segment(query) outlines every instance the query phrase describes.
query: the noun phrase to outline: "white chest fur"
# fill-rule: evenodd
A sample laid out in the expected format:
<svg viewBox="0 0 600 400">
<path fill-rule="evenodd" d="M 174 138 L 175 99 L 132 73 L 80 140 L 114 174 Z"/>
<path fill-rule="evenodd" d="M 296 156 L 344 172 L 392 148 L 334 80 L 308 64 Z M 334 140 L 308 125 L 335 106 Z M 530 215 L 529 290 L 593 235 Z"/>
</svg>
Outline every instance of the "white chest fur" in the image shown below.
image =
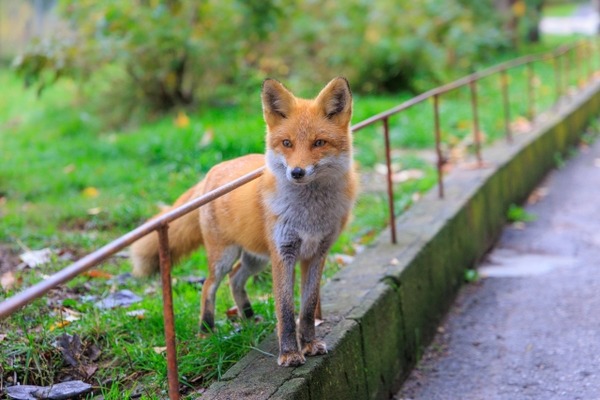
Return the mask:
<svg viewBox="0 0 600 400">
<path fill-rule="evenodd" d="M 349 212 L 352 205 L 352 199 L 348 198 L 344 180 L 328 180 L 324 182 L 315 182 L 305 185 L 297 185 L 284 181 L 280 181 L 274 194 L 266 199 L 266 205 L 272 213 L 278 217 L 273 233 L 276 244 L 278 248 L 294 243 L 298 246 L 298 258 L 303 259 L 312 259 L 322 248 L 324 242 L 329 242 L 327 248 L 336 239 Z"/>
</svg>

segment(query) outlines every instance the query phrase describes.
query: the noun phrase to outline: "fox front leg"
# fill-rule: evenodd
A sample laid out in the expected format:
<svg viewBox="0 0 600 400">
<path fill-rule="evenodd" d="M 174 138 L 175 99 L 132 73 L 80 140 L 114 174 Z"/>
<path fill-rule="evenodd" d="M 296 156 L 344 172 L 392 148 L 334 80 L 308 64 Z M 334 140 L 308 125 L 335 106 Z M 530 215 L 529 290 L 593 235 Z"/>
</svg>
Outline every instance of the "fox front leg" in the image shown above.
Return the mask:
<svg viewBox="0 0 600 400">
<path fill-rule="evenodd" d="M 325 342 L 315 338 L 315 314 L 320 311 L 319 303 L 320 291 L 320 282 L 325 261 L 325 256 L 318 256 L 311 260 L 306 260 L 301 262 L 301 275 L 302 273 L 301 288 L 302 295 L 301 302 L 301 307 L 299 331 L 299 337 L 301 350 L 304 355 L 311 356 L 328 353 Z"/>
<path fill-rule="evenodd" d="M 279 350 L 278 365 L 288 367 L 297 366 L 305 363 L 305 358 L 299 348 L 296 332 L 296 324 L 294 314 L 294 269 L 300 244 L 299 240 L 280 245 L 278 251 L 273 252 L 272 263 L 273 273 L 272 271 L 276 311 L 278 323 L 277 328 L 279 343 Z"/>
</svg>

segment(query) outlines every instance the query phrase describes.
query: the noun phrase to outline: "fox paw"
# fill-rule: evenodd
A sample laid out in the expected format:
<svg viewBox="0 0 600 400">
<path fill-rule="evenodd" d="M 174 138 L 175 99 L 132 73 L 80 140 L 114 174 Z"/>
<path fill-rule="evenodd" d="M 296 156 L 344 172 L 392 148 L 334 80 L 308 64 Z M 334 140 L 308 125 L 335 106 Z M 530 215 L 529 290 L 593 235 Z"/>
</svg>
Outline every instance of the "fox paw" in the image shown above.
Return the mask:
<svg viewBox="0 0 600 400">
<path fill-rule="evenodd" d="M 327 349 L 326 345 L 324 341 L 318 340 L 315 339 L 310 342 L 304 344 L 302 349 L 302 353 L 307 356 L 312 356 L 321 354 L 325 354 L 327 353 Z"/>
<path fill-rule="evenodd" d="M 305 363 L 305 358 L 302 353 L 298 352 L 290 352 L 288 353 L 280 354 L 278 358 L 278 365 L 285 367 L 293 367 L 301 365 Z"/>
</svg>

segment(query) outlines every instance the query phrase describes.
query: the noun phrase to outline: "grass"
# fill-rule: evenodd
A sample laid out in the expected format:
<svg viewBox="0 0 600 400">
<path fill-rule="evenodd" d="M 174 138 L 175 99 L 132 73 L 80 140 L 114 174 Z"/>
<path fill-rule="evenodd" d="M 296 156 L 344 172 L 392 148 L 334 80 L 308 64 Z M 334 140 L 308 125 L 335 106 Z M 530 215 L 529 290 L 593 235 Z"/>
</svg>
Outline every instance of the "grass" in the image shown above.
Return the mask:
<svg viewBox="0 0 600 400">
<path fill-rule="evenodd" d="M 217 162 L 244 154 L 264 151 L 264 128 L 257 91 L 253 101 L 233 106 L 211 108 L 186 115 L 163 117 L 139 126 L 121 130 L 104 130 L 101 119 L 81 104 L 77 85 L 67 80 L 47 90 L 39 101 L 32 92 L 23 90 L 18 79 L 9 71 L 0 69 L 0 134 L 2 158 L 0 165 L 0 251 L 13 254 L 26 250 L 48 247 L 80 257 L 137 226 L 158 210 L 160 204 L 170 203 Z M 148 398 L 161 397 L 166 389 L 164 346 L 160 291 L 156 280 L 135 280 L 123 275 L 131 269 L 127 260 L 115 257 L 101 267 L 107 274 L 82 275 L 0 323 L 0 373 L 0 386 L 16 380 L 22 384 L 49 384 L 74 373 L 53 343 L 63 333 L 80 336 L 85 346 L 95 346 L 103 351 L 100 359 L 86 361 L 98 369 L 87 378 L 106 399 L 120 399 L 127 391 Z M 269 271 L 256 276 L 247 289 L 263 321 L 255 323 L 228 320 L 224 314 L 234 303 L 225 284 L 219 289 L 217 307 L 218 322 L 215 334 L 206 338 L 197 337 L 200 288 L 186 278 L 206 276 L 206 256 L 201 250 L 175 268 L 173 288 L 181 383 L 187 395 L 208 385 L 274 329 L 275 321 Z M 419 156 L 433 145 L 432 104 L 427 101 L 390 120 L 394 166 L 424 171 L 424 178 L 396 184 L 395 206 L 400 212 L 410 206 L 417 194 L 423 193 L 436 183 L 433 164 Z M 353 220 L 331 252 L 350 255 L 371 242 L 387 223 L 387 199 L 377 184 L 359 196 Z M 443 140 L 448 153 L 472 133 L 469 91 L 462 89 L 441 97 L 441 123 Z M 482 81 L 478 88 L 481 128 L 488 143 L 503 137 L 504 128 L 497 77 Z M 362 171 L 377 177 L 372 171 L 385 158 L 380 126 L 368 128 L 355 134 L 356 159 Z M 393 96 L 356 96 L 354 119 L 355 123 L 409 99 L 408 94 Z M 525 81 L 526 69 L 511 70 L 511 119 L 527 115 Z M 92 305 L 97 300 L 119 289 L 129 289 L 144 299 L 127 309 L 101 311 Z M 553 66 L 541 63 L 535 67 L 538 111 L 553 103 Z M 35 283 L 70 263 L 56 255 L 50 264 L 17 272 L 21 288 Z M 332 255 L 326 268 L 326 280 L 344 265 Z M 0 298 L 14 294 L 18 289 L 0 290 Z M 130 310 L 144 310 L 143 318 L 127 314 Z M 69 313 L 80 318 L 67 324 L 63 322 Z M 572 73 L 570 85 L 577 86 L 577 78 Z"/>
<path fill-rule="evenodd" d="M 583 2 L 566 2 L 562 4 L 553 4 L 544 6 L 543 13 L 544 17 L 566 17 L 573 16 L 578 8 L 587 3 Z"/>
</svg>

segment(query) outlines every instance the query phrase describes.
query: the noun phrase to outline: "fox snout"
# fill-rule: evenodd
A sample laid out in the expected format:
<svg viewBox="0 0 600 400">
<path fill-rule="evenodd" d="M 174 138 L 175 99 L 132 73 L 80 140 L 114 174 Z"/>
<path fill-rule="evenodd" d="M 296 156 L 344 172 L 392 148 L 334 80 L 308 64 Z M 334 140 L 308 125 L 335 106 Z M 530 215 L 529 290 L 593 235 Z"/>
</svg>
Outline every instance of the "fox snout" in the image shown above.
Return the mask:
<svg viewBox="0 0 600 400">
<path fill-rule="evenodd" d="M 314 166 L 310 165 L 304 168 L 296 166 L 296 167 L 291 166 L 287 166 L 286 171 L 286 176 L 289 182 L 300 184 L 307 183 L 312 180 L 314 172 Z"/>
<path fill-rule="evenodd" d="M 306 170 L 299 167 L 294 167 L 296 168 L 292 169 L 290 174 L 293 179 L 298 180 L 302 178 L 306 175 Z"/>
</svg>

